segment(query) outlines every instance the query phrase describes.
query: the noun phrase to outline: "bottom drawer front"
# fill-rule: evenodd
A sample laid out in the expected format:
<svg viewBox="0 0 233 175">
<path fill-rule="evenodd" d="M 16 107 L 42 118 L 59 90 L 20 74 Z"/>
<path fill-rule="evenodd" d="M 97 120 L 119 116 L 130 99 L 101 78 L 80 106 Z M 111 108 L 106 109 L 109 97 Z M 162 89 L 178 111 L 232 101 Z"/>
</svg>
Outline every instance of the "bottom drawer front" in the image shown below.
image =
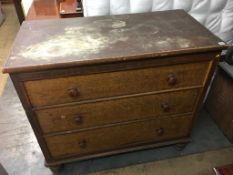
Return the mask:
<svg viewBox="0 0 233 175">
<path fill-rule="evenodd" d="M 103 128 L 75 133 L 53 136 L 48 136 L 45 138 L 50 152 L 53 158 L 68 157 L 74 155 L 84 155 L 94 153 L 98 153 L 110 150 L 125 148 L 130 146 L 134 146 L 147 143 L 160 141 L 178 138 L 184 137 L 188 135 L 191 124 L 192 118 L 191 116 L 182 116 L 184 117 L 171 118 L 167 118 L 152 120 L 146 120 L 148 121 L 129 123 L 131 124 L 118 125 L 111 127 Z"/>
</svg>

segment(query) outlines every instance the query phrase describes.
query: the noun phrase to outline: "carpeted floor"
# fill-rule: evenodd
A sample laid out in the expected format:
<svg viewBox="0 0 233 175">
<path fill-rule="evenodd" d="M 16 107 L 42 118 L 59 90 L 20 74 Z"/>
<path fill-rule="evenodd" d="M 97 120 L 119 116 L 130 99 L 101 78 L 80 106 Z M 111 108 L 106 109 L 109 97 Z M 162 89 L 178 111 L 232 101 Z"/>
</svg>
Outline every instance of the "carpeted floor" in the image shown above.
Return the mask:
<svg viewBox="0 0 233 175">
<path fill-rule="evenodd" d="M 7 79 L 7 75 L 6 74 L 2 74 L 2 66 L 6 57 L 9 52 L 10 49 L 18 30 L 19 30 L 19 23 L 16 15 L 15 10 L 13 5 L 3 5 L 2 8 L 3 8 L 3 12 L 5 16 L 5 20 L 1 26 L 0 27 L 0 97 L 2 93 Z"/>
</svg>

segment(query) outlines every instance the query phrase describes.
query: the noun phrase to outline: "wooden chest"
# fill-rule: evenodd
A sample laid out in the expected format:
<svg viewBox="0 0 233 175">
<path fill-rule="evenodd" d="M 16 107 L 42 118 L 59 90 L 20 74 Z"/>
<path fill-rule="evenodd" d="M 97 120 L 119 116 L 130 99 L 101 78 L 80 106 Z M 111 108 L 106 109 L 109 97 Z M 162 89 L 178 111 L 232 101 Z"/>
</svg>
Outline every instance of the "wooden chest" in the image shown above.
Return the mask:
<svg viewBox="0 0 233 175">
<path fill-rule="evenodd" d="M 179 144 L 186 143 L 192 127 L 193 121 L 218 60 L 220 52 L 227 47 L 224 43 L 182 10 L 169 11 L 140 14 L 74 19 L 65 19 L 23 22 L 3 71 L 9 73 L 43 152 L 48 166 L 52 167 L 76 160 L 80 160 L 172 144 Z"/>
</svg>

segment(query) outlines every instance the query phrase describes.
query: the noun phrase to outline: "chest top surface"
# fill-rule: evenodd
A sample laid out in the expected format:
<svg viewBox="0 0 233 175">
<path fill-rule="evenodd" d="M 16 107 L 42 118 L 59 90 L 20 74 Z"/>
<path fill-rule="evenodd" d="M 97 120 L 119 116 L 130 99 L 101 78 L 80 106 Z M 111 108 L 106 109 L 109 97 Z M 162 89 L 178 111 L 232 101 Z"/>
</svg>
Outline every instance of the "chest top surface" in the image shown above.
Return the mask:
<svg viewBox="0 0 233 175">
<path fill-rule="evenodd" d="M 95 17 L 48 20 L 34 21 L 28 21 L 24 22 L 20 29 L 8 58 L 3 69 L 6 73 L 41 70 L 53 68 L 63 68 L 77 65 L 94 64 L 118 61 L 125 61 L 139 59 L 151 58 L 155 59 L 162 56 L 177 55 L 187 53 L 203 52 L 209 50 L 220 50 L 227 47 L 225 44 L 190 16 L 182 10 L 174 10 L 168 11 L 147 13 L 124 15 Z"/>
</svg>

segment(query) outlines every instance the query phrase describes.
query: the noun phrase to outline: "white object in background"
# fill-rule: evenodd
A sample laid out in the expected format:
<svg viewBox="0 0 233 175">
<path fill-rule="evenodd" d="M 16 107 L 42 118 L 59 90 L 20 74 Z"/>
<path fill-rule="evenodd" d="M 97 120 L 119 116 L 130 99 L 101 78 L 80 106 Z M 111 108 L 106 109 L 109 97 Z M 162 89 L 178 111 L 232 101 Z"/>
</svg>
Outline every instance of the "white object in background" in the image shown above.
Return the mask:
<svg viewBox="0 0 233 175">
<path fill-rule="evenodd" d="M 84 16 L 95 16 L 112 15 L 132 13 L 138 13 L 155 11 L 159 11 L 177 9 L 183 9 L 191 15 L 202 24 L 216 35 L 229 44 L 233 44 L 233 0 L 83 0 Z"/>
<path fill-rule="evenodd" d="M 25 17 L 28 12 L 32 4 L 33 0 L 22 0 L 21 2 L 22 8 L 23 6 L 24 16 L 25 14 Z"/>
</svg>

